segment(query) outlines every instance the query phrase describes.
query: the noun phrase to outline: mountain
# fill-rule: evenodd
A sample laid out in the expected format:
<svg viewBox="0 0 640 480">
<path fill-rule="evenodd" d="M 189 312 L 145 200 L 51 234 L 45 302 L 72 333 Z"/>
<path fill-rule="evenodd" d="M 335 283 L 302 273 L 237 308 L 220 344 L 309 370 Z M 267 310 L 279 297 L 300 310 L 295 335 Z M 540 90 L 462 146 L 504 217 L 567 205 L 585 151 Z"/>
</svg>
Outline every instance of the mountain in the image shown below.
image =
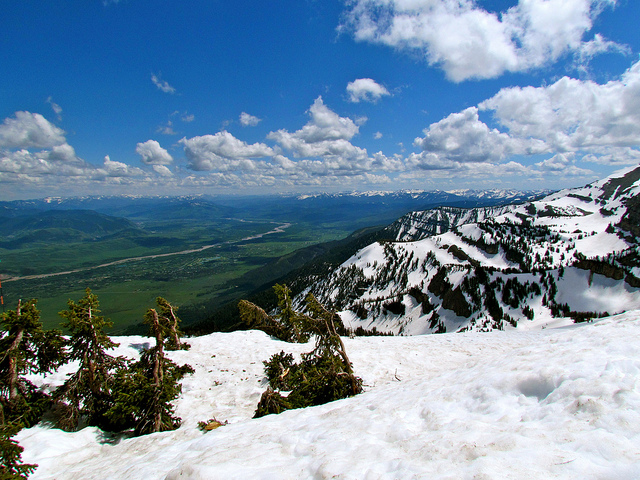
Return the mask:
<svg viewBox="0 0 640 480">
<path fill-rule="evenodd" d="M 0 243 L 0 248 L 10 249 L 21 248 L 27 245 L 36 243 L 43 244 L 50 244 L 95 240 L 126 232 L 139 232 L 138 227 L 129 220 L 99 213 L 89 210 L 70 210 L 58 211 L 54 210 L 42 211 L 30 209 L 6 209 L 0 209 L 0 230 L 3 234 Z"/>
<path fill-rule="evenodd" d="M 358 227 L 387 223 L 412 210 L 429 208 L 442 205 L 465 207 L 486 206 L 525 201 L 550 192 L 541 190 L 524 191 L 506 190 L 461 190 L 452 192 L 435 191 L 360 192 L 307 195 L 195 195 L 175 197 L 165 196 L 98 196 L 63 198 L 51 197 L 41 199 L 0 202 L 0 216 L 18 215 L 22 212 L 38 212 L 52 210 L 92 210 L 107 215 L 127 218 L 135 221 L 175 219 L 179 220 L 236 217 L 246 217 L 276 221 L 310 222 L 316 224 L 329 221 L 344 222 L 358 221 Z"/>
<path fill-rule="evenodd" d="M 370 235 L 387 239 L 366 245 L 327 275 L 318 270 L 298 279 L 310 291 L 330 301 L 349 326 L 408 334 L 458 331 L 462 334 L 342 338 L 356 374 L 363 379 L 364 393 L 328 404 L 252 419 L 266 383 L 263 361 L 280 351 L 299 357 L 310 345 L 285 343 L 258 331 L 237 331 L 190 338 L 191 349 L 165 353 L 178 364 L 190 363 L 195 372 L 182 380 L 182 394 L 174 401 L 175 413 L 183 419 L 180 429 L 131 438 L 90 427 L 65 433 L 45 421 L 14 436 L 24 449 L 22 461 L 39 465 L 31 479 L 95 479 L 396 478 L 568 478 L 640 478 L 637 456 L 640 395 L 637 388 L 640 369 L 640 309 L 574 325 L 573 321 L 640 307 L 638 239 L 640 166 L 579 189 L 567 190 L 519 205 L 470 209 L 444 208 L 408 214 L 382 231 L 365 231 L 326 254 L 334 259 Z M 112 355 L 135 359 L 155 341 L 145 336 L 116 337 Z M 75 365 L 66 365 L 48 376 L 30 375 L 37 387 L 48 393 L 67 379 Z M 222 426 L 205 434 L 197 424 L 215 417 Z M 470 331 L 507 330 L 476 335 Z"/>
<path fill-rule="evenodd" d="M 24 200 L 8 202 L 0 202 L 0 217 L 3 211 L 10 212 L 30 211 L 32 212 L 51 211 L 90 210 L 106 215 L 125 218 L 135 221 L 154 219 L 176 219 L 183 220 L 221 218 L 235 214 L 235 209 L 231 207 L 222 207 L 202 196 L 182 196 L 178 197 L 164 196 L 155 196 L 149 197 L 143 196 L 123 195 L 121 196 L 97 196 L 62 198 L 55 198 L 51 197 L 33 200 Z"/>
<path fill-rule="evenodd" d="M 524 204 L 470 209 L 445 207 L 409 213 L 385 229 L 387 237 L 395 240 L 375 242 L 362 249 L 327 275 L 298 279 L 298 304 L 309 291 L 339 312 L 348 327 L 405 334 L 438 333 L 456 331 L 539 327 L 583 321 L 640 307 L 640 260 L 638 238 L 640 234 L 640 167 L 634 167 L 581 188 L 567 189 Z"/>
</svg>

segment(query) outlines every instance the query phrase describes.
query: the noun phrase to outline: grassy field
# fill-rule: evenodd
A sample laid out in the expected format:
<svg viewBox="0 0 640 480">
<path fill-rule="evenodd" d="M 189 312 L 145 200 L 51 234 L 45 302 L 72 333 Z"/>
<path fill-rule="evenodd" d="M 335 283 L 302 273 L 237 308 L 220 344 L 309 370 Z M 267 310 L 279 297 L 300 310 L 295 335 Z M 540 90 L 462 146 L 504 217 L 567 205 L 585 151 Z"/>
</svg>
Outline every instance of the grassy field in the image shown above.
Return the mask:
<svg viewBox="0 0 640 480">
<path fill-rule="evenodd" d="M 323 225 L 293 224 L 280 233 L 272 233 L 261 238 L 243 241 L 244 238 L 271 231 L 276 225 L 270 222 L 217 221 L 214 225 L 172 224 L 146 225 L 144 236 L 128 234 L 123 236 L 95 241 L 51 245 L 32 243 L 22 249 L 0 249 L 1 273 L 15 276 L 53 273 L 81 268 L 87 269 L 76 273 L 41 278 L 3 281 L 4 296 L 6 308 L 14 309 L 18 299 L 38 298 L 43 322 L 46 328 L 59 327 L 60 318 L 57 313 L 66 308 L 68 298 L 76 301 L 82 297 L 87 286 L 98 295 L 103 315 L 111 319 L 115 325 L 110 332 L 114 334 L 133 331 L 131 327 L 141 323 L 145 311 L 155 305 L 155 298 L 161 296 L 195 316 L 193 305 L 222 303 L 241 298 L 255 286 L 256 278 L 250 285 L 243 282 L 243 275 L 275 259 L 312 244 L 343 238 L 350 232 L 343 225 L 335 224 Z M 198 252 L 138 260 L 99 268 L 95 266 L 121 259 L 182 251 L 212 244 L 216 246 Z M 199 318 L 188 318 L 195 322 Z"/>
</svg>

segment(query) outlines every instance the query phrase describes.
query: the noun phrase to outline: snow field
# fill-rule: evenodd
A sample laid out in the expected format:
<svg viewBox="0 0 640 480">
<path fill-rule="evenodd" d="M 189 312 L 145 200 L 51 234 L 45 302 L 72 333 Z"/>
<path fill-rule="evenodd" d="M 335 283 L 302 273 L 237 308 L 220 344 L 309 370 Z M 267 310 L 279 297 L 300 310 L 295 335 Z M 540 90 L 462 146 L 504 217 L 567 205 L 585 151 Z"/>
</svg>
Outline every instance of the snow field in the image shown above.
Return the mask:
<svg viewBox="0 0 640 480">
<path fill-rule="evenodd" d="M 261 362 L 281 350 L 297 353 L 309 351 L 312 345 L 293 345 L 274 340 L 260 332 L 236 332 L 189 339 L 191 351 L 171 353 L 178 363 L 186 361 L 196 368 L 196 374 L 184 380 L 183 395 L 177 402 L 177 413 L 183 417 L 183 426 L 179 430 L 108 443 L 98 430 L 90 427 L 75 433 L 65 433 L 42 425 L 20 432 L 18 439 L 25 448 L 23 461 L 41 464 L 31 479 L 333 479 L 519 479 L 542 478 L 583 479 L 632 479 L 640 477 L 640 314 L 637 310 L 589 324 L 531 332 L 518 331 L 409 337 L 377 337 L 345 339 L 347 351 L 366 387 L 362 395 L 321 406 L 251 420 L 258 394 L 265 388 Z M 231 423 L 205 434 L 196 429 L 196 422 L 213 416 Z M 126 349 L 127 337 L 116 338 Z"/>
</svg>

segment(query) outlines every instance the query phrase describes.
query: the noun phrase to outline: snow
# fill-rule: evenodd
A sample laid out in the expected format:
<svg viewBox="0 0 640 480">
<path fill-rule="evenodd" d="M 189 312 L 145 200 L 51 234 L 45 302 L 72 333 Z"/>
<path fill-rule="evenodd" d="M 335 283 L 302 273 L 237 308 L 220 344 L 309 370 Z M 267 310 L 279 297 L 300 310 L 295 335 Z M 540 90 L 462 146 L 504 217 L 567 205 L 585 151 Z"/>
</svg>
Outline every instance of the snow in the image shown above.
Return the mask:
<svg viewBox="0 0 640 480">
<path fill-rule="evenodd" d="M 213 334 L 190 339 L 191 351 L 171 353 L 175 362 L 189 362 L 197 372 L 184 380 L 183 396 L 177 401 L 177 412 L 183 419 L 183 426 L 175 431 L 125 439 L 110 438 L 93 427 L 67 434 L 44 424 L 20 432 L 17 438 L 24 448 L 23 461 L 40 465 L 31 479 L 318 479 L 388 479 L 411 478 L 448 479 L 519 479 L 542 478 L 583 479 L 631 479 L 640 477 L 640 310 L 594 322 L 556 329 L 400 337 L 365 337 L 344 340 L 356 373 L 364 379 L 365 394 L 329 404 L 251 420 L 260 393 L 266 388 L 261 362 L 282 349 L 295 354 L 311 350 L 311 345 L 286 344 L 255 331 Z M 197 430 L 196 423 L 214 417 L 229 424 L 205 434 Z M 119 337 L 120 352 L 132 353 L 144 338 Z M 60 375 L 44 380 L 56 384 Z"/>
<path fill-rule="evenodd" d="M 627 310 L 640 309 L 640 289 L 629 286 L 626 282 L 611 279 L 599 274 L 592 274 L 588 271 L 572 267 L 565 269 L 564 275 L 558 282 L 558 293 L 555 300 L 560 304 L 567 303 L 575 311 L 589 311 L 617 313 Z"/>
</svg>

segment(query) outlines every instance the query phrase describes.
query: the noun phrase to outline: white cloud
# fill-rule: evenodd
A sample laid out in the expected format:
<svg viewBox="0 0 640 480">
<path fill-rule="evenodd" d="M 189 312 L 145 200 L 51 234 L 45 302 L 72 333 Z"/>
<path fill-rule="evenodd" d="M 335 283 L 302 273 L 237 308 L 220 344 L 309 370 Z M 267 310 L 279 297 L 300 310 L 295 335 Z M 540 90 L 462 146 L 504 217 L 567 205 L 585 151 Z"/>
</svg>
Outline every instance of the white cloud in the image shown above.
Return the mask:
<svg viewBox="0 0 640 480">
<path fill-rule="evenodd" d="M 513 137 L 538 139 L 546 143 L 550 149 L 560 152 L 585 150 L 586 151 L 604 147 L 637 147 L 640 143 L 640 62 L 636 62 L 619 80 L 613 80 L 602 85 L 589 81 L 584 81 L 563 77 L 552 85 L 540 87 L 516 87 L 503 89 L 493 97 L 479 104 L 480 109 L 493 111 L 496 121 L 509 130 L 509 135 Z"/>
<path fill-rule="evenodd" d="M 550 85 L 541 87 L 515 87 L 502 89 L 495 96 L 480 103 L 478 107 L 471 107 L 448 116 L 424 130 L 425 137 L 416 138 L 414 145 L 423 151 L 407 156 L 406 167 L 410 170 L 438 171 L 442 175 L 467 175 L 471 172 L 491 172 L 500 177 L 511 175 L 508 170 L 499 167 L 512 164 L 511 171 L 518 163 L 512 160 L 518 156 L 528 157 L 548 153 L 550 157 L 526 168 L 522 175 L 570 177 L 591 177 L 595 173 L 578 165 L 580 161 L 612 165 L 632 164 L 640 162 L 640 60 L 618 79 L 602 84 L 565 77 Z M 479 111 L 491 112 L 503 131 L 490 127 L 479 119 Z"/>
<path fill-rule="evenodd" d="M 164 135 L 176 135 L 177 133 L 173 128 L 173 122 L 169 119 L 165 125 L 160 125 L 156 130 L 157 133 L 160 133 Z"/>
<path fill-rule="evenodd" d="M 193 114 L 189 114 L 188 112 L 184 112 L 180 117 L 181 121 L 182 121 L 186 123 L 190 123 L 194 121 L 195 119 L 195 115 Z"/>
<path fill-rule="evenodd" d="M 366 150 L 353 145 L 350 140 L 358 133 L 358 124 L 352 120 L 338 115 L 327 107 L 319 96 L 308 111 L 310 118 L 307 124 L 295 132 L 281 130 L 269 133 L 268 138 L 277 142 L 280 146 L 273 148 L 261 143 L 249 145 L 225 131 L 216 134 L 181 140 L 191 170 L 216 172 L 211 178 L 219 184 L 231 184 L 241 178 L 245 185 L 284 185 L 288 186 L 341 184 L 346 185 L 358 179 L 384 177 L 375 172 L 399 172 L 404 168 L 401 156 L 386 157 L 381 151 L 369 158 Z M 292 160 L 281 153 L 285 150 L 290 151 L 298 160 Z"/>
<path fill-rule="evenodd" d="M 379 131 L 374 134 L 374 139 L 381 139 L 383 136 L 383 134 Z"/>
<path fill-rule="evenodd" d="M 578 50 L 578 63 L 581 64 L 588 63 L 594 56 L 608 52 L 613 52 L 627 55 L 630 54 L 630 48 L 627 46 L 621 45 L 611 41 L 607 40 L 599 34 L 595 34 L 594 39 L 586 42 L 583 42 Z"/>
<path fill-rule="evenodd" d="M 61 162 L 69 164 L 82 164 L 85 162 L 78 158 L 74 148 L 66 143 L 65 144 L 59 145 L 54 146 L 50 151 L 46 151 L 40 152 L 48 160 L 54 162 Z"/>
<path fill-rule="evenodd" d="M 89 163 L 78 157 L 73 147 L 67 143 L 62 130 L 48 122 L 42 115 L 25 112 L 16 112 L 15 116 L 6 119 L 0 127 L 0 181 L 6 186 L 7 194 L 20 198 L 29 195 L 57 194 L 68 195 L 72 192 L 78 194 L 83 193 L 88 194 L 107 191 L 124 193 L 132 188 L 147 189 L 151 185 L 157 184 L 157 179 L 170 176 L 171 172 L 162 165 L 152 165 L 155 175 L 122 162 L 114 161 L 107 155 L 101 164 L 96 165 Z M 169 162 L 170 155 L 154 141 L 138 144 L 138 150 L 144 154 L 148 162 Z M 18 190 L 7 185 L 18 185 Z"/>
<path fill-rule="evenodd" d="M 158 142 L 154 140 L 149 140 L 143 143 L 138 143 L 136 147 L 136 151 L 141 157 L 142 162 L 147 165 L 168 165 L 173 163 L 173 157 L 163 148 L 162 148 Z"/>
<path fill-rule="evenodd" d="M 39 148 L 50 148 L 56 146 L 65 144 L 66 141 L 63 130 L 52 124 L 41 115 L 37 113 L 33 114 L 25 111 L 19 111 L 15 113 L 13 118 L 6 118 L 0 128 L 0 148 L 20 149 Z"/>
<path fill-rule="evenodd" d="M 61 114 L 63 110 L 62 109 L 57 103 L 53 102 L 52 97 L 53 96 L 49 96 L 47 99 L 47 103 L 49 103 L 56 116 L 58 120 L 61 120 Z"/>
<path fill-rule="evenodd" d="M 386 156 L 381 152 L 376 152 L 372 157 L 371 169 L 375 171 L 396 172 L 405 170 L 405 163 L 401 155 L 397 154 L 390 157 Z"/>
<path fill-rule="evenodd" d="M 640 163 L 640 151 L 636 148 L 625 148 L 611 147 L 613 148 L 594 149 L 588 154 L 582 157 L 581 161 L 605 165 L 631 165 Z"/>
<path fill-rule="evenodd" d="M 226 171 L 239 169 L 244 170 L 252 170 L 256 168 L 255 164 L 248 159 L 275 156 L 273 148 L 261 143 L 249 144 L 238 139 L 225 130 L 216 134 L 194 137 L 189 139 L 183 138 L 180 142 L 184 147 L 185 153 L 189 161 L 189 168 L 200 171 Z"/>
<path fill-rule="evenodd" d="M 153 74 L 152 73 L 151 79 L 153 83 L 157 88 L 165 93 L 175 94 L 176 90 L 176 89 L 167 82 L 160 79 L 157 75 Z"/>
<path fill-rule="evenodd" d="M 152 167 L 154 171 L 158 174 L 163 177 L 173 177 L 173 174 L 169 168 L 163 165 L 153 165 Z"/>
<path fill-rule="evenodd" d="M 565 154 L 561 153 L 535 164 L 543 174 L 549 174 L 560 175 L 564 177 L 588 177 L 594 175 L 593 171 L 586 169 L 580 168 L 575 165 L 575 155 L 571 153 Z"/>
<path fill-rule="evenodd" d="M 391 95 L 385 87 L 377 83 L 373 79 L 367 78 L 362 78 L 348 83 L 346 89 L 349 95 L 349 102 L 358 103 L 361 101 L 365 101 L 375 103 L 383 96 Z"/>
<path fill-rule="evenodd" d="M 241 125 L 246 127 L 249 126 L 256 126 L 261 120 L 260 118 L 256 117 L 245 112 L 240 113 L 240 121 Z"/>
<path fill-rule="evenodd" d="M 145 176 L 144 171 L 138 168 L 130 166 L 122 162 L 112 161 L 108 155 L 104 159 L 103 165 L 95 170 L 95 172 L 89 172 L 98 177 L 102 176 L 111 177 L 134 177 Z"/>
<path fill-rule="evenodd" d="M 324 105 L 322 98 L 318 97 L 309 109 L 310 121 L 298 131 L 291 133 L 285 130 L 280 130 L 270 133 L 267 138 L 276 141 L 284 148 L 293 152 L 295 157 L 321 157 L 325 156 L 366 157 L 366 150 L 357 147 L 350 143 L 351 138 L 359 132 L 359 126 L 349 118 L 341 117 Z"/>
<path fill-rule="evenodd" d="M 425 154 L 424 159 L 424 165 L 433 166 L 448 165 L 447 161 L 460 162 L 497 162 L 515 154 L 531 154 L 544 152 L 546 148 L 543 142 L 521 138 L 514 138 L 495 129 L 491 129 L 484 123 L 479 120 L 477 107 L 470 107 L 461 112 L 452 114 L 424 130 L 425 138 L 415 138 L 414 145 L 421 148 Z"/>
<path fill-rule="evenodd" d="M 353 0 L 345 16 L 346 20 L 339 29 L 352 32 L 356 40 L 382 44 L 398 49 L 422 52 L 430 64 L 440 66 L 451 80 L 458 82 L 473 78 L 494 78 L 508 71 L 513 72 L 524 71 L 543 66 L 569 53 L 583 54 L 587 49 L 593 53 L 622 48 L 600 36 L 594 43 L 584 42 L 583 37 L 592 29 L 594 20 L 605 6 L 615 6 L 617 0 L 521 0 L 518 4 L 499 14 L 484 10 L 472 0 Z"/>
</svg>

